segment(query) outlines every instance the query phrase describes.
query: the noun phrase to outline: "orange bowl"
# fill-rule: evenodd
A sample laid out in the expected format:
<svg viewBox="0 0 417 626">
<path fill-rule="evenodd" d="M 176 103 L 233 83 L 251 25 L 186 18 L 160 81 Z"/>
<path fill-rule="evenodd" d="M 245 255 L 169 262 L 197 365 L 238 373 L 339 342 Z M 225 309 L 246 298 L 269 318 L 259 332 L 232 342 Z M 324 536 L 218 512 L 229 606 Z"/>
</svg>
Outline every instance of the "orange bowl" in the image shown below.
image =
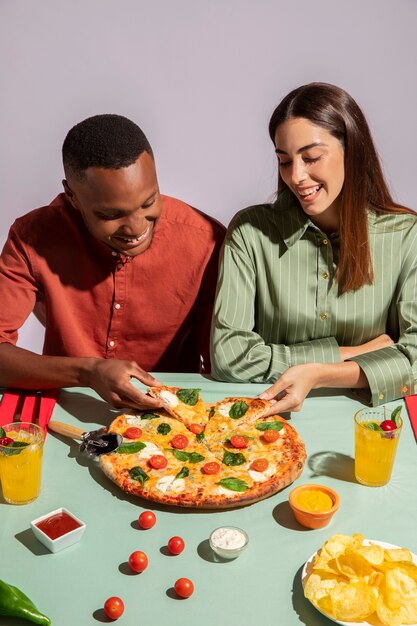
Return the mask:
<svg viewBox="0 0 417 626">
<path fill-rule="evenodd" d="M 322 528 L 328 524 L 339 507 L 340 502 L 340 498 L 336 491 L 326 486 L 318 484 L 305 484 L 294 488 L 290 493 L 289 498 L 289 504 L 293 511 L 295 517 L 300 524 L 308 528 L 315 529 Z M 329 496 L 332 501 L 333 505 L 331 508 L 323 511 L 316 511 L 301 507 L 301 506 L 296 503 L 297 496 L 302 492 L 307 490 L 314 491 L 320 491 Z"/>
</svg>

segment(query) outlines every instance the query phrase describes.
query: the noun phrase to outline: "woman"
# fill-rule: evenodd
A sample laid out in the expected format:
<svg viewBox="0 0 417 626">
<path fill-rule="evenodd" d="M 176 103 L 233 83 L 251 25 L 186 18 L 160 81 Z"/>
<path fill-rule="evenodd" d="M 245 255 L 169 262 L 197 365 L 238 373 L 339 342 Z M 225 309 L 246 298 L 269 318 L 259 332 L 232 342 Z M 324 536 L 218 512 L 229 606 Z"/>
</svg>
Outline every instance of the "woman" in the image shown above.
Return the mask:
<svg viewBox="0 0 417 626">
<path fill-rule="evenodd" d="M 274 383 L 259 397 L 278 400 L 270 413 L 300 409 L 310 389 L 324 387 L 369 389 L 372 404 L 377 405 L 413 393 L 417 376 L 417 214 L 395 203 L 389 192 L 365 118 L 355 101 L 342 89 L 325 83 L 312 83 L 294 90 L 283 99 L 271 117 L 269 129 L 278 159 L 279 172 L 278 195 L 276 203 L 250 207 L 237 214 L 229 227 L 221 265 L 212 331 L 212 373 L 215 378 L 228 381 Z"/>
</svg>

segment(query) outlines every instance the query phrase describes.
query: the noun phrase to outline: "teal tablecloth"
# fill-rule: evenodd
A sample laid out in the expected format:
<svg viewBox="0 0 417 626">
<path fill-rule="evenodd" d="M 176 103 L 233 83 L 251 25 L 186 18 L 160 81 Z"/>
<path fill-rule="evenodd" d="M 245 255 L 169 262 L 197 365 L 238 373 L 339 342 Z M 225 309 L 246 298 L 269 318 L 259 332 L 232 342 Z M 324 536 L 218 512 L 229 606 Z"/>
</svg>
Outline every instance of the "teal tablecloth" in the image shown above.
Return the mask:
<svg viewBox="0 0 417 626">
<path fill-rule="evenodd" d="M 53 626 L 85 626 L 108 622 L 101 607 L 108 596 L 120 596 L 125 604 L 125 613 L 116 624 L 136 626 L 291 626 L 295 625 L 320 626 L 332 623 L 317 612 L 303 597 L 300 574 L 304 562 L 332 534 L 361 532 L 367 537 L 407 547 L 417 554 L 417 462 L 416 445 L 404 407 L 404 425 L 392 478 L 387 487 L 367 488 L 355 482 L 353 470 L 353 413 L 363 405 L 337 392 L 329 394 L 316 394 L 307 399 L 301 412 L 291 414 L 291 422 L 305 441 L 308 457 L 304 471 L 296 483 L 320 482 L 337 490 L 341 497 L 340 509 L 327 528 L 311 531 L 297 525 L 288 504 L 289 487 L 270 498 L 245 508 L 220 512 L 207 512 L 158 506 L 124 494 L 100 472 L 95 462 L 79 455 L 77 443 L 49 434 L 46 441 L 41 495 L 34 503 L 19 507 L 0 502 L 0 578 L 22 589 L 52 620 Z M 49 553 L 31 534 L 30 521 L 63 505 L 87 523 L 87 528 L 81 542 L 56 554 Z M 53 418 L 89 429 L 108 423 L 116 413 L 89 390 L 77 388 L 62 391 Z M 201 387 L 204 400 L 213 401 L 228 396 L 256 396 L 265 386 L 216 383 L 197 375 L 157 374 L 166 385 Z M 240 526 L 246 530 L 250 539 L 247 551 L 234 561 L 216 563 L 208 546 L 208 536 L 213 529 L 224 524 Z M 142 550 L 148 554 L 149 567 L 140 575 L 131 574 L 127 565 L 128 556 L 135 550 Z M 188 576 L 195 584 L 194 596 L 186 600 L 177 600 L 172 589 L 175 579 Z M 157 525 L 149 531 L 138 531 L 136 519 L 143 509 L 155 510 Z M 186 543 L 185 551 L 179 557 L 167 556 L 165 546 L 172 535 L 181 535 Z M 21 626 L 27 622 L 0 617 L 0 625 Z"/>
</svg>

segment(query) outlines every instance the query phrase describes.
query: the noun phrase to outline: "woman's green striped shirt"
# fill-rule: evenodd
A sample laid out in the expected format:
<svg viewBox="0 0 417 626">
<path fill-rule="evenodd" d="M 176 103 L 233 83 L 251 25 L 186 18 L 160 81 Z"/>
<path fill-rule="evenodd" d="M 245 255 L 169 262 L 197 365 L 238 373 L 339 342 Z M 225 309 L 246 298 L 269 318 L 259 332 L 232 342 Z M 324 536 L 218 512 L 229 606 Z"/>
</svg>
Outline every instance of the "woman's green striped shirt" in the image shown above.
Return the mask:
<svg viewBox="0 0 417 626">
<path fill-rule="evenodd" d="M 230 225 L 223 250 L 212 328 L 211 357 L 213 377 L 227 381 L 274 382 L 286 369 L 294 365 L 311 362 L 340 362 L 339 346 L 356 346 L 386 333 L 395 341 L 394 345 L 353 358 L 360 366 L 368 379 L 374 406 L 415 392 L 417 376 L 417 215 L 397 214 L 378 215 L 370 211 L 368 215 L 368 230 L 375 278 L 373 284 L 339 296 L 335 277 L 338 247 L 338 237 L 328 237 L 313 224 L 290 193 L 284 192 L 275 203 L 250 207 L 237 214 Z"/>
</svg>

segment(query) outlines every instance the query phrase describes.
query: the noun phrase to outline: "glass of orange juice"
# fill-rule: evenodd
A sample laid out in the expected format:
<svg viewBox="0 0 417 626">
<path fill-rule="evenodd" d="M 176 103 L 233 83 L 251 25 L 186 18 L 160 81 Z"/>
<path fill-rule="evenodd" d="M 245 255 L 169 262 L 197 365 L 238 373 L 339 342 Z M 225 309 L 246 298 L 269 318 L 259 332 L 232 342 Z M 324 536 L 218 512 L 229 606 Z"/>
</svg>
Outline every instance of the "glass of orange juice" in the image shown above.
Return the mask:
<svg viewBox="0 0 417 626">
<path fill-rule="evenodd" d="M 40 491 L 43 447 L 44 441 L 44 430 L 36 424 L 22 422 L 6 424 L 0 432 L 0 474 L 1 485 L 4 499 L 11 504 L 26 504 L 36 499 Z"/>
<path fill-rule="evenodd" d="M 398 443 L 403 423 L 398 408 L 392 413 L 386 406 L 371 408 L 365 408 L 357 411 L 354 417 L 355 427 L 355 474 L 357 481 L 366 486 L 383 486 L 390 480 Z"/>
</svg>

